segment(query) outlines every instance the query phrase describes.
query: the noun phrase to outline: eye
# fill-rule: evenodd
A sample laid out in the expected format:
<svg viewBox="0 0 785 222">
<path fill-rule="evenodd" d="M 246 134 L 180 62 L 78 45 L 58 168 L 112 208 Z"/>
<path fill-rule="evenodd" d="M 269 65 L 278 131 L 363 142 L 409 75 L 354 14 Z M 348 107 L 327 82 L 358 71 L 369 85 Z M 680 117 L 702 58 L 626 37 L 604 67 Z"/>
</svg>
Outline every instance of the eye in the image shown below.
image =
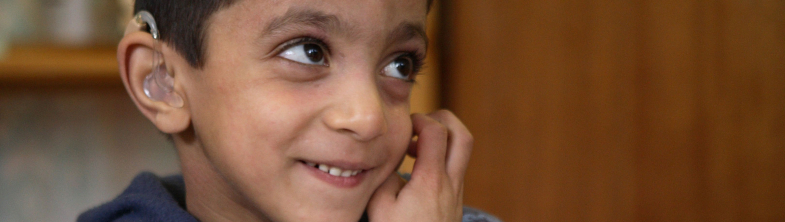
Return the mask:
<svg viewBox="0 0 785 222">
<path fill-rule="evenodd" d="M 408 81 L 413 81 L 416 71 L 415 62 L 410 56 L 406 55 L 402 55 L 394 60 L 386 66 L 385 66 L 383 70 L 383 74 L 392 77 Z"/>
<path fill-rule="evenodd" d="M 279 56 L 289 60 L 305 64 L 312 65 L 320 65 L 327 66 L 325 55 L 325 50 L 321 45 L 314 43 L 308 42 L 293 45 L 280 53 Z"/>
</svg>

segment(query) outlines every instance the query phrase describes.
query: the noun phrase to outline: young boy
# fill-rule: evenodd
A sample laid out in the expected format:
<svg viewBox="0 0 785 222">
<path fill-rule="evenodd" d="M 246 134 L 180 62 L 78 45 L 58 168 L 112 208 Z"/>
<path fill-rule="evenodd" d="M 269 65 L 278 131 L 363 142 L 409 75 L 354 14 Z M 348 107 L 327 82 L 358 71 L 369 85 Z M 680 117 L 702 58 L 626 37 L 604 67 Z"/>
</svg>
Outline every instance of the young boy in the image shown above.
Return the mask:
<svg viewBox="0 0 785 222">
<path fill-rule="evenodd" d="M 463 179 L 472 146 L 472 137 L 462 123 L 449 111 L 409 115 L 409 98 L 412 85 L 424 58 L 428 43 L 424 30 L 429 3 L 425 0 L 330 1 L 258 0 L 136 0 L 135 11 L 149 11 L 157 26 L 154 35 L 151 27 L 128 31 L 117 47 L 120 73 L 129 95 L 142 113 L 161 131 L 171 135 L 181 162 L 182 176 L 160 178 L 148 173 L 139 174 L 126 191 L 114 200 L 80 215 L 78 221 L 460 221 L 496 221 L 492 216 L 462 206 Z M 409 183 L 403 183 L 395 171 L 406 153 L 417 157 Z M 162 80 L 153 75 L 164 72 Z"/>
</svg>

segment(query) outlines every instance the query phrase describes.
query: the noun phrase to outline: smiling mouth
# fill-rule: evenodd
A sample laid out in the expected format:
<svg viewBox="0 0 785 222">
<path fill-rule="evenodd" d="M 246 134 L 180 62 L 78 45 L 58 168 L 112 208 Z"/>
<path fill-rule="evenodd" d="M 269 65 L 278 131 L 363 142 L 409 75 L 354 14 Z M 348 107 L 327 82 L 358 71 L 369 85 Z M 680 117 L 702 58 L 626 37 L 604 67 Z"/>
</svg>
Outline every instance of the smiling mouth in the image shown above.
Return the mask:
<svg viewBox="0 0 785 222">
<path fill-rule="evenodd" d="M 309 166 L 336 177 L 350 177 L 355 176 L 365 171 L 366 170 L 359 169 L 357 170 L 343 169 L 325 164 L 321 164 L 310 162 L 304 161 L 300 161 L 303 163 Z"/>
</svg>

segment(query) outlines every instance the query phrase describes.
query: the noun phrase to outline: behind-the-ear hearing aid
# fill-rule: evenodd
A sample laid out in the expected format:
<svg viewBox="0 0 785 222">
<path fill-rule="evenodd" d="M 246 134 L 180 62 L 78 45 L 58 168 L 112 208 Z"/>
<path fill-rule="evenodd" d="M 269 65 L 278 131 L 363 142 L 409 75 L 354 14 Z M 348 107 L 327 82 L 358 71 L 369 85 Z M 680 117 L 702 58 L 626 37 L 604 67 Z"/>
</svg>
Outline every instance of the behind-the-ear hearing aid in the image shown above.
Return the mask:
<svg viewBox="0 0 785 222">
<path fill-rule="evenodd" d="M 154 48 L 152 63 L 152 72 L 145 77 L 143 84 L 144 92 L 148 98 L 158 101 L 162 101 L 173 107 L 183 107 L 183 100 L 174 90 L 174 80 L 167 70 L 161 54 L 160 45 L 160 33 L 153 17 L 149 12 L 143 10 L 137 13 L 127 27 L 125 31 L 126 35 L 132 32 L 148 29 L 154 40 L 153 48 Z"/>
</svg>

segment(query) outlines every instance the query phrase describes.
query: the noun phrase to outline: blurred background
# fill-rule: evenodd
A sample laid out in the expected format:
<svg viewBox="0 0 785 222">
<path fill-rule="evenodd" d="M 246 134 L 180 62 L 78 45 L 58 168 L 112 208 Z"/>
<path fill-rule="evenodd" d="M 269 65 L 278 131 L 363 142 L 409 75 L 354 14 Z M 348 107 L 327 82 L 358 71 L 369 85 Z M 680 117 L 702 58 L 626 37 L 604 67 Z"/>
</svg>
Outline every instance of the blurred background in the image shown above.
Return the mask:
<svg viewBox="0 0 785 222">
<path fill-rule="evenodd" d="M 426 69 L 415 90 L 412 100 L 414 113 L 451 108 L 473 132 L 476 141 L 465 184 L 465 204 L 489 211 L 506 221 L 785 221 L 785 6 L 785 0 L 638 0 L 552 0 L 482 1 L 456 0 L 437 2 L 429 17 L 429 34 L 433 42 Z M 0 0 L 0 221 L 72 221 L 79 212 L 117 196 L 141 169 L 164 175 L 179 172 L 173 147 L 136 109 L 126 94 L 117 74 L 114 48 L 130 15 L 130 0 Z M 401 170 L 410 170 L 411 159 Z"/>
</svg>

